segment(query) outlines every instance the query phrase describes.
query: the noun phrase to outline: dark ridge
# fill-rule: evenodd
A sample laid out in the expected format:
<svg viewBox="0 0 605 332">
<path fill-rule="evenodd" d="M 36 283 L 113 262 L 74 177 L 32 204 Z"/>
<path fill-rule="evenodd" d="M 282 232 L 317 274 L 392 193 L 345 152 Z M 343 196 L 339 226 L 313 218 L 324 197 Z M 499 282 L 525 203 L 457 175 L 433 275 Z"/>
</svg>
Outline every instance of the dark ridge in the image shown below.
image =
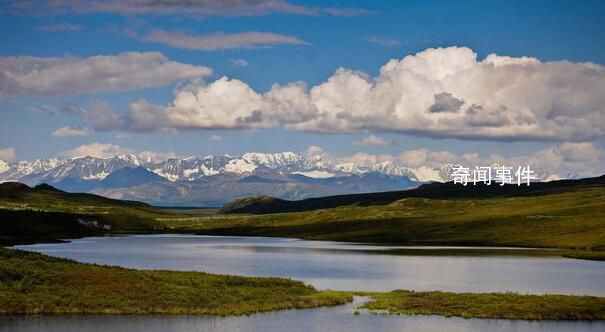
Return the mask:
<svg viewBox="0 0 605 332">
<path fill-rule="evenodd" d="M 219 213 L 263 213 L 264 210 L 263 207 L 274 206 L 280 206 L 285 203 L 292 202 L 294 201 L 288 201 L 264 195 L 259 195 L 246 198 L 240 199 L 235 200 L 225 205 L 220 209 L 219 208 Z M 256 210 L 258 206 L 262 209 Z M 244 210 L 247 212 L 238 212 Z"/>
<path fill-rule="evenodd" d="M 150 207 L 150 205 L 146 203 L 135 201 L 112 199 L 97 195 L 85 193 L 71 193 L 59 190 L 47 184 L 42 184 L 32 188 L 24 184 L 17 182 L 7 182 L 5 183 L 0 183 L 0 198 L 21 199 L 25 201 L 32 195 L 46 195 L 55 196 L 62 199 L 66 199 L 77 202 L 79 201 L 88 203 L 109 204 L 127 206 Z M 38 199 L 47 196 L 39 196 Z"/>
<path fill-rule="evenodd" d="M 591 186 L 600 187 L 605 186 L 605 175 L 598 177 L 573 180 L 562 180 L 547 182 L 535 182 L 528 186 L 506 185 L 502 186 L 493 183 L 489 186 L 483 184 L 463 186 L 452 182 L 444 183 L 437 182 L 423 185 L 415 189 L 399 191 L 331 196 L 312 198 L 296 201 L 283 200 L 265 196 L 236 200 L 223 206 L 220 211 L 224 213 L 241 213 L 260 214 L 294 212 L 333 208 L 341 206 L 354 205 L 366 206 L 377 205 L 385 205 L 404 198 L 459 199 L 509 197 L 550 194 L 570 190 L 576 187 L 584 187 Z"/>
<path fill-rule="evenodd" d="M 65 192 L 50 185 L 46 183 L 41 183 L 43 184 L 36 185 L 33 189 L 36 191 L 50 191 L 62 193 L 66 193 Z"/>
<path fill-rule="evenodd" d="M 3 182 L 5 183 L 0 183 L 0 190 L 3 191 L 8 191 L 12 190 L 19 191 L 27 191 L 31 190 L 31 188 L 25 184 L 18 182 Z"/>
</svg>

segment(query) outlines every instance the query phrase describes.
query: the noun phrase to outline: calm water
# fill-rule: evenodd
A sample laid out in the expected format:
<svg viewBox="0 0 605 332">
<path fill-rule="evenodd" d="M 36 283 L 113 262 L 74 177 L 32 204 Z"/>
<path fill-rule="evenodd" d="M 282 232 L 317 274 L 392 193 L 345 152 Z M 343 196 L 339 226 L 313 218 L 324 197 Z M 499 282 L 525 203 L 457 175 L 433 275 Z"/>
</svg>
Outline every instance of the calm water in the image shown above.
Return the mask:
<svg viewBox="0 0 605 332">
<path fill-rule="evenodd" d="M 80 239 L 67 243 L 27 245 L 18 248 L 41 252 L 49 255 L 74 259 L 80 261 L 149 269 L 191 270 L 250 276 L 279 276 L 302 280 L 320 289 L 383 291 L 398 289 L 423 290 L 441 290 L 462 292 L 511 291 L 523 293 L 549 293 L 599 295 L 605 296 L 605 263 L 561 258 L 487 256 L 401 256 L 386 254 L 388 248 L 402 248 L 277 238 L 171 235 L 146 235 L 146 236 L 100 237 Z"/>
<path fill-rule="evenodd" d="M 20 332 L 25 331 L 43 331 L 47 332 L 62 331 L 70 332 L 91 331 L 134 331 L 150 332 L 161 331 L 216 331 L 220 332 L 243 331 L 259 332 L 276 331 L 286 331 L 290 332 L 305 331 L 444 331 L 452 332 L 463 331 L 535 331 L 547 332 L 568 331 L 604 331 L 605 322 L 533 321 L 517 321 L 505 320 L 448 318 L 436 316 L 377 316 L 363 313 L 359 316 L 351 315 L 358 303 L 329 308 L 278 311 L 241 317 L 183 316 L 44 316 L 22 317 L 0 317 L 0 331 Z"/>
<path fill-rule="evenodd" d="M 387 254 L 388 249 L 404 247 L 390 247 L 278 238 L 156 235 L 152 236 L 106 237 L 78 239 L 69 243 L 28 245 L 19 248 L 82 261 L 138 268 L 155 268 L 181 270 L 192 270 L 253 276 L 279 276 L 299 279 L 322 289 L 365 290 L 384 290 L 401 289 L 467 291 L 515 291 L 525 293 L 559 293 L 605 295 L 605 263 L 558 258 L 490 257 L 399 256 Z M 356 303 L 329 308 L 281 311 L 240 317 L 186 316 L 105 316 L 101 315 L 0 317 L 0 331 L 194 331 L 370 331 L 571 331 L 605 331 L 605 322 L 529 321 L 448 318 L 436 316 L 377 316 L 363 313 L 359 316 L 352 315 L 361 299 L 356 297 Z"/>
</svg>

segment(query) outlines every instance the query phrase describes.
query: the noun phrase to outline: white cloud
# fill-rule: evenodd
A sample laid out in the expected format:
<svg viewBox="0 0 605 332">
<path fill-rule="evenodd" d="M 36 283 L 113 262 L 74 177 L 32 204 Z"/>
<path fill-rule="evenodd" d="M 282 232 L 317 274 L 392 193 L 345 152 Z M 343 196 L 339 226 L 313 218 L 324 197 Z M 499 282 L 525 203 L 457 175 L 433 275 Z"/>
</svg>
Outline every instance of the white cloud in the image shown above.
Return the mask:
<svg viewBox="0 0 605 332">
<path fill-rule="evenodd" d="M 466 153 L 461 155 L 442 150 L 438 151 L 433 151 L 423 148 L 403 151 L 400 155 L 384 154 L 380 155 L 364 153 L 359 153 L 338 158 L 339 162 L 353 161 L 361 165 L 368 166 L 385 161 L 390 161 L 405 167 L 416 168 L 426 167 L 437 168 L 447 164 L 459 164 L 472 168 L 476 166 L 491 166 L 495 164 L 510 166 L 515 168 L 519 166 L 528 166 L 539 174 L 549 174 L 555 178 L 564 178 L 567 174 L 578 173 L 585 177 L 590 176 L 598 176 L 605 173 L 605 152 L 592 143 L 584 142 L 580 143 L 564 143 L 527 154 L 505 157 L 497 154 L 483 155 L 476 153 Z"/>
<path fill-rule="evenodd" d="M 398 47 L 402 44 L 400 40 L 391 38 L 387 38 L 378 36 L 370 36 L 365 38 L 365 41 L 369 43 L 375 44 L 386 47 Z"/>
<path fill-rule="evenodd" d="M 392 145 L 393 141 L 389 140 L 371 134 L 366 137 L 365 137 L 360 141 L 355 143 L 355 145 L 376 146 L 388 146 Z"/>
<path fill-rule="evenodd" d="M 171 158 L 175 158 L 176 154 L 173 152 L 161 152 L 142 150 L 121 147 L 121 146 L 113 144 L 94 142 L 96 143 L 85 144 L 69 150 L 60 153 L 61 157 L 71 158 L 88 156 L 102 158 L 108 158 L 121 155 L 130 154 L 136 155 L 137 157 L 148 160 L 159 161 Z"/>
<path fill-rule="evenodd" d="M 35 0 L 9 0 L 5 3 L 11 11 L 20 13 L 71 14 L 107 13 L 131 16 L 136 15 L 179 15 L 200 17 L 207 16 L 222 16 L 226 17 L 239 16 L 257 16 L 275 13 L 314 16 L 323 13 L 334 16 L 351 17 L 370 14 L 374 13 L 365 9 L 336 7 L 325 8 L 297 5 L 284 0 L 143 0 L 133 0 L 129 1 L 113 0 L 90 0 L 84 1 L 62 0 L 49 0 L 45 1 Z"/>
<path fill-rule="evenodd" d="M 319 146 L 315 145 L 311 145 L 306 149 L 305 154 L 308 156 L 323 156 L 327 155 L 327 154 L 323 148 Z"/>
<path fill-rule="evenodd" d="M 221 141 L 222 141 L 223 137 L 219 135 L 213 135 L 210 137 L 210 141 L 216 142 Z"/>
<path fill-rule="evenodd" d="M 11 147 L 6 147 L 8 148 L 4 148 L 0 149 L 0 160 L 11 162 L 15 160 L 16 158 L 16 153 L 15 149 Z"/>
<path fill-rule="evenodd" d="M 69 150 L 62 152 L 60 156 L 71 158 L 88 156 L 102 158 L 106 158 L 118 155 L 128 154 L 132 152 L 132 150 L 123 148 L 118 145 L 111 144 L 97 143 L 91 143 L 89 144 L 85 144 Z"/>
<path fill-rule="evenodd" d="M 153 105 L 145 101 L 134 102 L 128 117 L 132 130 L 183 129 L 249 129 L 271 127 L 284 127 L 291 130 L 323 132 L 355 132 L 367 130 L 374 132 L 397 132 L 430 137 L 521 141 L 525 140 L 588 141 L 605 136 L 605 66 L 589 63 L 574 63 L 567 61 L 544 62 L 528 57 L 515 58 L 491 55 L 479 62 L 472 50 L 462 47 L 428 49 L 399 60 L 391 60 L 381 68 L 379 76 L 374 78 L 362 72 L 340 68 L 325 82 L 309 89 L 301 82 L 274 86 L 262 95 L 242 81 L 223 77 L 209 84 L 199 82 L 179 88 L 172 103 L 167 106 Z"/>
<path fill-rule="evenodd" d="M 239 67 L 244 67 L 248 66 L 248 62 L 246 60 L 242 59 L 230 59 L 230 61 L 234 66 Z"/>
<path fill-rule="evenodd" d="M 212 73 L 210 68 L 185 64 L 169 60 L 163 54 L 156 52 L 129 52 L 111 56 L 94 56 L 86 58 L 81 58 L 69 56 L 61 57 L 42 57 L 18 56 L 0 57 L 0 97 L 11 97 L 45 95 L 62 95 L 130 90 L 161 86 L 180 80 L 203 77 Z"/>
<path fill-rule="evenodd" d="M 82 128 L 67 126 L 56 129 L 52 134 L 52 136 L 59 137 L 80 136 L 87 136 L 91 134 L 92 133 L 90 129 L 86 128 Z"/>
<path fill-rule="evenodd" d="M 204 51 L 209 51 L 244 48 L 260 48 L 278 45 L 307 45 L 309 44 L 295 37 L 275 33 L 261 32 L 247 32 L 227 34 L 221 33 L 217 33 L 205 35 L 188 35 L 182 32 L 176 31 L 153 30 L 150 34 L 143 36 L 131 33 L 129 35 L 144 42 L 161 43 L 166 44 L 176 48 L 190 49 Z"/>
</svg>

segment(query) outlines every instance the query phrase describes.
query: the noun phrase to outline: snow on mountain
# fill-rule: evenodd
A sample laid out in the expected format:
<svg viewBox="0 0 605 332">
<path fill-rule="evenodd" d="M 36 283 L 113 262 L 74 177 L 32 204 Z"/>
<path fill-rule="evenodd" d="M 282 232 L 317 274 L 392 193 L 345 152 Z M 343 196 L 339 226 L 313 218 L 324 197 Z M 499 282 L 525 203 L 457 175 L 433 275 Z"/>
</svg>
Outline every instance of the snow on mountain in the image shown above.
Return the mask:
<svg viewBox="0 0 605 332">
<path fill-rule="evenodd" d="M 258 166 L 254 163 L 244 158 L 237 158 L 229 161 L 229 163 L 225 166 L 224 171 L 230 173 L 235 173 L 239 174 L 251 172 L 255 170 Z"/>
<path fill-rule="evenodd" d="M 66 178 L 76 178 L 86 180 L 102 180 L 114 171 L 127 167 L 134 167 L 139 166 L 139 161 L 135 156 L 129 155 L 117 156 L 109 158 L 81 157 L 69 159 L 69 160 L 43 174 L 43 178 L 50 179 L 54 181 Z"/>
<path fill-rule="evenodd" d="M 355 162 L 349 161 L 351 162 L 347 162 L 336 164 L 334 167 L 335 170 L 343 173 L 350 174 L 362 174 L 368 171 L 368 170 L 357 163 Z"/>
<path fill-rule="evenodd" d="M 306 163 L 306 158 L 293 152 L 289 152 L 275 153 L 246 153 L 242 155 L 241 159 L 253 165 L 260 166 L 264 166 L 273 169 L 282 169 L 286 171 L 292 169 L 297 169 L 304 168 Z"/>
<path fill-rule="evenodd" d="M 330 178 L 335 176 L 335 174 L 327 171 L 319 170 L 314 170 L 312 171 L 304 172 L 300 171 L 291 173 L 292 174 L 296 174 L 301 175 L 312 178 L 321 179 L 325 179 Z"/>
<path fill-rule="evenodd" d="M 440 182 L 444 180 L 443 179 L 440 175 L 438 170 L 424 166 L 420 166 L 422 167 L 415 168 L 414 171 L 415 176 L 416 180 L 421 182 L 438 181 Z"/>
<path fill-rule="evenodd" d="M 303 155 L 292 152 L 270 153 L 261 153 L 253 152 L 237 157 L 225 155 L 211 155 L 204 157 L 195 156 L 179 159 L 175 158 L 156 163 L 133 155 L 124 155 L 107 158 L 83 157 L 68 159 L 41 159 L 30 162 L 26 161 L 11 163 L 0 161 L 0 182 L 11 181 L 19 181 L 31 184 L 37 184 L 43 182 L 55 183 L 64 179 L 89 180 L 102 180 L 115 171 L 126 167 L 135 168 L 140 166 L 160 176 L 173 182 L 196 181 L 208 176 L 223 174 L 241 176 L 258 175 L 265 176 L 270 173 L 279 176 L 296 174 L 318 179 L 353 175 L 364 176 L 370 173 L 378 173 L 395 177 L 406 177 L 414 182 L 451 181 L 452 170 L 457 165 L 449 164 L 438 167 L 421 166 L 416 168 L 409 168 L 392 161 L 385 161 L 374 164 L 360 164 L 352 161 L 335 164 L 320 155 Z M 539 174 L 541 179 L 552 179 L 551 174 Z M 580 175 L 569 173 L 566 177 L 573 178 Z"/>
<path fill-rule="evenodd" d="M 147 169 L 171 181 L 193 181 L 205 176 L 215 175 L 223 171 L 225 168 L 233 158 L 228 156 L 217 156 L 212 155 L 201 158 L 199 157 L 189 157 L 182 159 L 172 159 L 152 165 Z"/>
<path fill-rule="evenodd" d="M 19 161 L 8 165 L 9 169 L 4 172 L 1 172 L 0 177 L 0 182 L 15 181 L 19 181 L 25 177 L 33 174 L 37 174 L 48 171 L 57 167 L 64 163 L 66 161 L 55 158 L 50 159 L 39 159 L 31 162 L 27 161 Z"/>
<path fill-rule="evenodd" d="M 412 180 L 418 182 L 417 176 L 414 171 L 409 168 L 398 165 L 391 161 L 384 161 L 379 163 L 372 166 L 371 169 L 372 171 L 393 176 L 406 176 Z"/>
</svg>

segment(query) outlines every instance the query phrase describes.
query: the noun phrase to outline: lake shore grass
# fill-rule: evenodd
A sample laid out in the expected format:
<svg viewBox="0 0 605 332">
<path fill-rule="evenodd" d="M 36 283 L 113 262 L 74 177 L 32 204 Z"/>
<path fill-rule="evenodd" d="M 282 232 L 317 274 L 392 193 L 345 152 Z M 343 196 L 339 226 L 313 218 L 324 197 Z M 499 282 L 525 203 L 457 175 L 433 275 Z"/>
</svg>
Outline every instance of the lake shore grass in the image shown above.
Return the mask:
<svg viewBox="0 0 605 332">
<path fill-rule="evenodd" d="M 449 317 L 506 319 L 525 320 L 605 320 L 605 297 L 558 295 L 524 295 L 513 293 L 456 293 L 435 291 L 421 292 L 399 290 L 386 293 L 369 293 L 372 299 L 359 307 L 375 314 L 422 315 L 439 315 Z"/>
<path fill-rule="evenodd" d="M 423 314 L 477 318 L 496 318 L 538 320 L 542 319 L 561 320 L 605 320 L 605 297 L 557 295 L 522 295 L 511 293 L 453 293 L 436 291 L 420 292 L 398 290 L 386 293 L 368 292 L 319 291 L 298 281 L 280 278 L 259 278 L 209 274 L 201 272 L 187 272 L 156 270 L 140 270 L 81 263 L 30 252 L 0 247 L 0 315 L 39 314 L 177 314 L 244 315 L 274 310 L 311 308 L 349 303 L 355 295 L 371 297 L 370 301 L 359 307 L 372 313 L 389 314 Z"/>
<path fill-rule="evenodd" d="M 156 270 L 138 270 L 82 263 L 19 250 L 0 248 L 0 314 L 185 314 L 240 315 L 283 309 L 308 308 L 343 304 L 352 301 L 352 294 L 343 292 L 319 291 L 301 282 L 282 278 L 264 278 L 218 275 L 199 272 L 187 272 Z"/>
</svg>

